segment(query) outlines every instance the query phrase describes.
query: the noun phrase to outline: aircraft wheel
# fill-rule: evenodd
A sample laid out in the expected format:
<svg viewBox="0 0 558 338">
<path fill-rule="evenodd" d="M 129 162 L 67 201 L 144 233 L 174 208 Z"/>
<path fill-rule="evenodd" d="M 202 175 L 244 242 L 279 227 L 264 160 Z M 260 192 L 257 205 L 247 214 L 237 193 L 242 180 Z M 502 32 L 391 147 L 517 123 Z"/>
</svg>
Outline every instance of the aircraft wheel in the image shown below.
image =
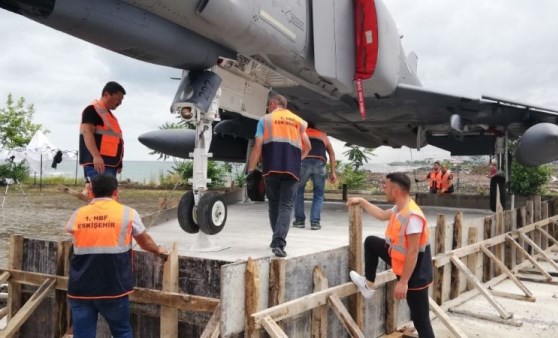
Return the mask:
<svg viewBox="0 0 558 338">
<path fill-rule="evenodd" d="M 178 212 L 177 216 L 178 220 L 180 226 L 185 232 L 193 234 L 199 232 L 199 227 L 195 220 L 194 216 L 195 208 L 194 196 L 192 191 L 187 191 L 181 198 L 178 207 Z"/>
<path fill-rule="evenodd" d="M 506 181 L 503 173 L 499 173 L 491 178 L 490 183 L 490 193 L 489 197 L 490 203 L 490 209 L 495 212 L 496 208 L 497 191 L 499 191 L 500 197 L 500 201 L 501 205 L 505 208 L 506 202 L 506 197 L 505 185 Z"/>
<path fill-rule="evenodd" d="M 202 232 L 211 235 L 216 234 L 223 230 L 227 216 L 227 207 L 221 194 L 216 192 L 207 192 L 201 196 L 197 208 L 197 214 L 198 224 Z"/>
</svg>

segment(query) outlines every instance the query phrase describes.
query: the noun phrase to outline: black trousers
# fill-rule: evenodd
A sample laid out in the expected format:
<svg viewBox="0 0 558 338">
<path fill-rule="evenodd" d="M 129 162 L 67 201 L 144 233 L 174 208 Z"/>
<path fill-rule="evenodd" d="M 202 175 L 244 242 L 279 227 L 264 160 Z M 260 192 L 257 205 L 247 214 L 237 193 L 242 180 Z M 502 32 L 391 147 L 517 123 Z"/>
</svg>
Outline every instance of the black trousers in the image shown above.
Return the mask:
<svg viewBox="0 0 558 338">
<path fill-rule="evenodd" d="M 410 310 L 411 318 L 420 338 L 431 338 L 435 337 L 432 328 L 429 315 L 429 302 L 428 287 L 420 290 L 408 290 L 406 299 Z M 391 263 L 385 239 L 374 236 L 370 236 L 366 238 L 364 245 L 365 267 L 365 276 L 367 280 L 374 282 L 376 278 L 376 271 L 380 258 L 390 266 Z M 393 297 L 393 295 L 387 295 L 387 297 Z"/>
</svg>

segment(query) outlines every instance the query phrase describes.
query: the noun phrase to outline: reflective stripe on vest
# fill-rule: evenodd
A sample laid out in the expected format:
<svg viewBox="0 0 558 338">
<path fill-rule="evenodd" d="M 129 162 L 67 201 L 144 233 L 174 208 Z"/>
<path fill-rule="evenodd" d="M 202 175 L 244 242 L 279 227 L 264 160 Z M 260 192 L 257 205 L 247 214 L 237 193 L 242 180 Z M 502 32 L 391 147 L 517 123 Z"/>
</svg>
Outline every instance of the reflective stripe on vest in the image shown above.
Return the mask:
<svg viewBox="0 0 558 338">
<path fill-rule="evenodd" d="M 400 276 L 402 273 L 405 259 L 408 247 L 406 230 L 411 216 L 415 215 L 419 217 L 423 220 L 423 230 L 421 234 L 419 245 L 419 252 L 424 252 L 429 243 L 429 233 L 427 221 L 423 213 L 416 203 L 411 199 L 405 208 L 397 213 L 392 213 L 385 235 L 385 240 L 389 247 L 389 253 L 392 260 L 392 267 L 395 274 Z"/>
<path fill-rule="evenodd" d="M 311 145 L 311 149 L 306 158 L 317 158 L 322 160 L 325 162 L 327 161 L 326 152 L 326 144 L 328 144 L 327 134 L 321 131 L 311 128 L 307 128 L 307 134 L 310 140 Z"/>
<path fill-rule="evenodd" d="M 74 241 L 74 254 L 78 255 L 91 254 L 107 254 L 124 253 L 131 249 L 132 240 L 131 242 L 132 220 L 133 218 L 132 209 L 120 204 L 112 199 L 110 200 L 99 200 L 77 210 L 68 223 L 69 230 L 73 233 Z"/>
<path fill-rule="evenodd" d="M 300 131 L 300 127 L 307 123 L 296 115 L 286 109 L 276 109 L 270 114 L 263 117 L 264 126 L 263 139 L 262 155 L 263 175 L 265 176 L 271 173 L 285 173 L 294 176 L 297 180 L 300 175 L 302 145 Z"/>
</svg>

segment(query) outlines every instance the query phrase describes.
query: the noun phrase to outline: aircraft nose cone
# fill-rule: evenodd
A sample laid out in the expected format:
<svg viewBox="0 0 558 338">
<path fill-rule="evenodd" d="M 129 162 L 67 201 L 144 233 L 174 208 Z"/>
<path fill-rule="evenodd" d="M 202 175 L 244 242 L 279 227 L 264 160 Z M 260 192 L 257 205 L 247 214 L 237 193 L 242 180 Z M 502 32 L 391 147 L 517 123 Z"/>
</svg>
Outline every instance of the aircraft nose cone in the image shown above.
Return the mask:
<svg viewBox="0 0 558 338">
<path fill-rule="evenodd" d="M 150 131 L 139 136 L 138 139 L 141 143 L 150 149 L 171 156 L 183 158 L 188 158 L 188 154 L 193 151 L 195 144 L 195 131 L 187 129 L 165 129 L 161 130 Z"/>
<path fill-rule="evenodd" d="M 530 167 L 537 166 L 554 161 L 558 159 L 558 126 L 550 123 L 539 123 L 529 128 L 522 136 L 516 150 L 516 158 L 522 165 Z"/>
</svg>

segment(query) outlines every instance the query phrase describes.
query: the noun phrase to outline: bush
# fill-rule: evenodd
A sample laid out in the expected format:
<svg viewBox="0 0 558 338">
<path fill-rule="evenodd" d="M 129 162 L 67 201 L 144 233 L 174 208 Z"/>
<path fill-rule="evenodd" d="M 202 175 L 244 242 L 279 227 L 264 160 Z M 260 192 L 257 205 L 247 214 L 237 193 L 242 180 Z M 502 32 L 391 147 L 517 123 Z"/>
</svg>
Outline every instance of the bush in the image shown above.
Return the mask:
<svg viewBox="0 0 558 338">
<path fill-rule="evenodd" d="M 225 181 L 223 177 L 227 173 L 224 166 L 215 161 L 208 161 L 208 168 L 207 175 L 210 180 L 211 178 L 211 183 L 208 184 L 208 187 L 215 188 L 219 188 L 224 186 Z M 184 161 L 173 167 L 173 171 L 179 174 L 182 179 L 188 182 L 188 179 L 193 177 L 193 161 Z M 170 172 L 171 174 L 174 172 Z"/>
<path fill-rule="evenodd" d="M 367 178 L 366 173 L 362 171 L 354 170 L 352 166 L 348 165 L 344 165 L 341 177 L 339 180 L 340 184 L 346 184 L 348 189 L 366 189 L 366 182 Z"/>
<path fill-rule="evenodd" d="M 29 169 L 24 161 L 17 164 L 13 164 L 12 168 L 12 163 L 8 163 L 0 165 L 0 178 L 17 178 L 20 182 L 29 177 Z"/>
<path fill-rule="evenodd" d="M 524 196 L 540 194 L 543 194 L 552 172 L 551 166 L 546 165 L 535 167 L 525 167 L 514 160 L 511 167 L 510 184 L 510 188 L 513 193 Z"/>
</svg>

